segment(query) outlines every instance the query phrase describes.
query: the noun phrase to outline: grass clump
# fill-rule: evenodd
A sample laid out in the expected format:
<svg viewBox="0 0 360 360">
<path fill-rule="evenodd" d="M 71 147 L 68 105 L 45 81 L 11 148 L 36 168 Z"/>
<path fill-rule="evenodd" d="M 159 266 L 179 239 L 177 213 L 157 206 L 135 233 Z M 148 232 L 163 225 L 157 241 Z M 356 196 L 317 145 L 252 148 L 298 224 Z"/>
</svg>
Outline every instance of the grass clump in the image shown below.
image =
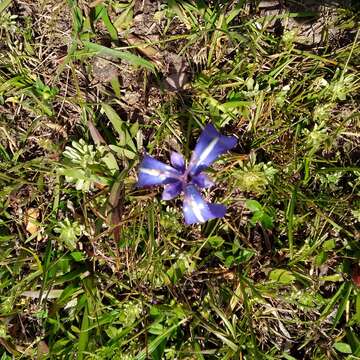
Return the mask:
<svg viewBox="0 0 360 360">
<path fill-rule="evenodd" d="M 0 354 L 2 359 L 339 359 L 360 359 L 360 267 L 359 224 L 360 220 L 359 107 L 359 10 L 356 2 L 310 4 L 290 2 L 234 1 L 110 1 L 24 2 L 0 0 Z M 190 156 L 203 125 L 213 123 L 222 133 L 239 137 L 236 149 L 220 159 L 209 173 L 218 185 L 206 193 L 206 199 L 228 205 L 227 216 L 202 225 L 184 226 L 180 201 L 162 202 L 158 189 L 136 189 L 136 169 L 145 151 L 166 163 L 171 149 Z"/>
</svg>

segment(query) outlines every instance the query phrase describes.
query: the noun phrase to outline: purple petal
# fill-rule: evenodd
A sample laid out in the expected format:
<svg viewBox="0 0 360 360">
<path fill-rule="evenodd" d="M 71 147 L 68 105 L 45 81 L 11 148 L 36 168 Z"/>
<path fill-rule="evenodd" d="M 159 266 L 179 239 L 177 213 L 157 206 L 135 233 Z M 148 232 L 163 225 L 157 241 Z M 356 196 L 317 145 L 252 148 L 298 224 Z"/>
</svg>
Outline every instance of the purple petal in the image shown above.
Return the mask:
<svg viewBox="0 0 360 360">
<path fill-rule="evenodd" d="M 181 172 L 184 172 L 185 168 L 185 161 L 183 157 L 180 153 L 175 152 L 171 152 L 171 163 L 173 167 Z"/>
<path fill-rule="evenodd" d="M 194 185 L 188 185 L 185 189 L 185 193 L 183 206 L 183 210 L 185 219 L 185 223 L 188 225 L 196 223 L 203 223 L 210 219 L 219 218 L 224 216 L 226 211 L 226 207 L 220 204 L 212 204 L 205 201 L 200 194 L 196 189 Z"/>
<path fill-rule="evenodd" d="M 232 148 L 236 146 L 237 141 L 236 137 L 232 136 L 225 136 L 220 134 L 215 128 L 212 124 L 208 124 L 204 129 L 200 136 L 190 161 L 189 168 L 190 175 L 195 175 L 199 173 L 205 169 L 221 155 Z"/>
<path fill-rule="evenodd" d="M 175 169 L 170 166 L 163 163 L 159 161 L 148 155 L 145 155 L 139 167 L 138 172 L 138 178 L 137 187 L 145 187 L 173 183 L 179 181 L 179 177 L 181 174 Z"/>
<path fill-rule="evenodd" d="M 214 184 L 214 182 L 204 173 L 200 173 L 198 174 L 193 176 L 191 180 L 191 182 L 201 188 L 209 188 L 213 186 Z"/>
<path fill-rule="evenodd" d="M 225 216 L 227 208 L 224 205 L 220 204 L 214 204 L 208 203 L 209 209 L 212 214 L 213 214 L 213 218 L 221 218 Z"/>
<path fill-rule="evenodd" d="M 164 190 L 162 194 L 162 200 L 170 200 L 174 198 L 180 194 L 182 190 L 182 185 L 181 181 L 177 181 L 177 182 L 165 185 Z"/>
</svg>

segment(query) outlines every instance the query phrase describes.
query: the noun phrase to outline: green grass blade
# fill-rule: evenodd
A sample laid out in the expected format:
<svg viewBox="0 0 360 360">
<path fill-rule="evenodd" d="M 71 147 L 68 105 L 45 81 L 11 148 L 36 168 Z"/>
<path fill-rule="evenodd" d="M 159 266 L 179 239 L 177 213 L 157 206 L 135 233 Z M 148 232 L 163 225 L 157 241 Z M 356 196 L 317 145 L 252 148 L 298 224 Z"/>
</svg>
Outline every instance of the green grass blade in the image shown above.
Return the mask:
<svg viewBox="0 0 360 360">
<path fill-rule="evenodd" d="M 347 293 L 350 285 L 349 283 L 343 283 L 339 288 L 338 290 L 331 299 L 327 305 L 324 309 L 321 315 L 321 319 L 324 319 L 332 310 L 339 298 L 345 293 Z"/>
<path fill-rule="evenodd" d="M 102 108 L 110 121 L 117 132 L 120 138 L 119 140 L 119 144 L 120 146 L 124 146 L 128 145 L 131 149 L 136 150 L 136 148 L 129 131 L 127 128 L 127 124 L 125 123 L 111 106 L 103 102 L 102 107 Z"/>
<path fill-rule="evenodd" d="M 128 51 L 116 49 L 109 48 L 102 45 L 96 44 L 88 41 L 84 41 L 85 51 L 88 51 L 94 55 L 100 55 L 109 56 L 120 59 L 126 61 L 132 65 L 144 68 L 154 72 L 156 68 L 154 64 L 147 60 L 139 56 L 135 55 Z"/>
<path fill-rule="evenodd" d="M 288 238 L 290 255 L 290 259 L 292 259 L 294 254 L 293 226 L 294 214 L 297 198 L 297 188 L 296 186 L 291 195 L 286 215 L 287 219 Z"/>
<path fill-rule="evenodd" d="M 85 307 L 82 320 L 81 329 L 78 342 L 78 359 L 80 360 L 84 359 L 84 352 L 86 351 L 88 343 L 89 337 L 89 327 L 90 323 L 89 321 L 88 306 L 86 303 Z"/>
<path fill-rule="evenodd" d="M 333 323 L 333 330 L 340 320 L 344 312 L 346 307 L 349 300 L 350 295 L 352 290 L 352 284 L 350 283 L 348 283 L 346 287 L 346 291 L 342 294 L 340 303 L 339 304 L 338 309 L 334 318 Z"/>
<path fill-rule="evenodd" d="M 178 328 L 181 324 L 185 323 L 185 322 L 189 319 L 185 318 L 169 328 L 162 333 L 153 340 L 151 342 L 148 346 L 148 347 L 141 351 L 135 358 L 137 360 L 145 360 L 147 356 L 152 354 L 162 342 L 170 336 L 172 332 Z"/>
<path fill-rule="evenodd" d="M 0 3 L 0 14 L 5 10 L 6 10 L 9 5 L 11 4 L 12 0 L 2 0 Z"/>
<path fill-rule="evenodd" d="M 117 30 L 112 23 L 108 14 L 108 12 L 105 6 L 101 5 L 96 7 L 96 11 L 100 14 L 104 24 L 109 33 L 110 36 L 113 41 L 117 41 L 118 39 L 118 35 Z"/>
</svg>

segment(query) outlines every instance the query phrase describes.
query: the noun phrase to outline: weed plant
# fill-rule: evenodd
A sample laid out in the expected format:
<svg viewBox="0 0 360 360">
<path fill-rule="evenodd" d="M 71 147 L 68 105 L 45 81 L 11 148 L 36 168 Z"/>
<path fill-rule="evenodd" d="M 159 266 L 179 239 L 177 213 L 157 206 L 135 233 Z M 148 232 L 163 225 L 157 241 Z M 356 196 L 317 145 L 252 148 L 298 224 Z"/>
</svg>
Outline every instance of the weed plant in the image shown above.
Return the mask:
<svg viewBox="0 0 360 360">
<path fill-rule="evenodd" d="M 139 360 L 152 359 L 360 359 L 360 133 L 359 94 L 360 82 L 359 9 L 357 1 L 321 1 L 313 8 L 309 1 L 209 1 L 199 0 L 137 1 L 37 1 L 0 0 L 0 360 L 17 359 Z M 136 189 L 138 166 L 146 153 L 166 163 L 172 150 L 189 157 L 204 126 L 211 123 L 223 134 L 237 137 L 237 146 L 224 156 L 207 172 L 217 186 L 203 192 L 207 201 L 227 205 L 226 217 L 188 226 L 184 224 L 180 199 L 164 202 L 159 188 Z"/>
</svg>

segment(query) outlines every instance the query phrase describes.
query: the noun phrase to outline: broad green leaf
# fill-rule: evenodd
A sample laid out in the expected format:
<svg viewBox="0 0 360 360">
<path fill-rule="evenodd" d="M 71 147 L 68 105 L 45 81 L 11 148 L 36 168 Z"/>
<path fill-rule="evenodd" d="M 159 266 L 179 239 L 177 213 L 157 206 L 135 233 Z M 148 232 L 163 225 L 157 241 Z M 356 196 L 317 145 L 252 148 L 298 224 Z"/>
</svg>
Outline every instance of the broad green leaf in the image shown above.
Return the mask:
<svg viewBox="0 0 360 360">
<path fill-rule="evenodd" d="M 55 343 L 52 347 L 52 352 L 55 354 L 59 352 L 63 351 L 63 350 L 71 341 L 72 340 L 62 338 L 64 339 L 60 339 L 57 341 Z"/>
<path fill-rule="evenodd" d="M 260 219 L 260 222 L 263 227 L 267 229 L 272 229 L 273 227 L 273 220 L 271 216 L 265 213 L 263 213 Z"/>
<path fill-rule="evenodd" d="M 328 257 L 327 258 L 327 253 L 325 251 L 321 251 L 315 258 L 315 262 L 316 266 L 320 266 L 326 261 Z"/>
<path fill-rule="evenodd" d="M 328 240 L 324 242 L 322 247 L 324 251 L 328 251 L 333 250 L 336 246 L 336 241 L 335 239 L 332 239 Z"/>
<path fill-rule="evenodd" d="M 119 136 L 119 145 L 123 147 L 127 146 L 127 147 L 135 153 L 136 153 L 136 147 L 133 141 L 129 130 L 127 125 L 110 105 L 104 103 L 103 105 L 102 103 L 102 108 L 105 113 L 112 124 L 114 128 L 117 132 Z"/>
<path fill-rule="evenodd" d="M 153 335 L 161 335 L 164 331 L 164 327 L 161 323 L 157 322 L 155 322 L 151 324 L 148 329 L 148 332 Z"/>
<path fill-rule="evenodd" d="M 128 132 L 126 126 L 126 124 L 120 117 L 117 113 L 110 105 L 103 103 L 102 108 L 105 113 L 120 137 L 119 141 L 119 145 L 123 146 L 126 145 L 128 136 Z"/>
<path fill-rule="evenodd" d="M 238 254 L 235 259 L 236 264 L 240 264 L 240 263 L 248 261 L 249 259 L 255 255 L 255 252 L 247 249 L 241 249 L 238 253 Z"/>
<path fill-rule="evenodd" d="M 242 10 L 243 12 L 243 6 L 245 2 L 245 0 L 242 0 L 238 2 L 233 8 L 226 16 L 225 20 L 227 25 L 241 13 Z"/>
<path fill-rule="evenodd" d="M 3 0 L 1 1 L 0 2 L 0 14 L 11 4 L 12 0 Z"/>
<path fill-rule="evenodd" d="M 262 205 L 257 201 L 255 200 L 247 200 L 245 204 L 248 209 L 253 212 L 262 211 L 263 209 Z"/>
<path fill-rule="evenodd" d="M 296 278 L 290 271 L 289 271 L 285 269 L 276 269 L 272 271 L 271 271 L 269 275 L 269 279 L 280 283 L 286 285 L 290 284 L 297 279 Z"/>
<path fill-rule="evenodd" d="M 355 356 L 359 356 L 360 354 L 360 340 L 359 336 L 356 331 L 351 327 L 349 327 L 346 332 L 346 338 L 348 342 L 352 349 Z"/>
<path fill-rule="evenodd" d="M 126 149 L 126 148 L 118 146 L 113 145 L 109 145 L 109 148 L 116 153 L 119 158 L 123 158 L 124 157 L 131 160 L 135 158 L 137 155 L 137 153 L 135 151 Z"/>
<path fill-rule="evenodd" d="M 228 267 L 231 267 L 233 264 L 235 259 L 234 256 L 231 255 L 226 257 L 224 265 Z"/>
<path fill-rule="evenodd" d="M 220 248 L 223 244 L 226 241 L 220 236 L 215 235 L 208 238 L 208 241 L 210 245 L 214 248 Z"/>
<path fill-rule="evenodd" d="M 243 107 L 244 106 L 249 107 L 253 104 L 251 102 L 247 101 L 232 100 L 227 102 L 223 104 L 222 105 L 222 109 L 228 111 L 232 109 Z"/>
<path fill-rule="evenodd" d="M 353 353 L 352 352 L 350 345 L 346 343 L 340 342 L 338 342 L 334 344 L 333 347 L 334 348 L 338 351 L 342 353 L 349 354 Z"/>
<path fill-rule="evenodd" d="M 70 253 L 71 257 L 77 262 L 83 261 L 85 258 L 84 254 L 81 252 L 79 251 L 75 251 Z"/>
<path fill-rule="evenodd" d="M 0 242 L 2 241 L 6 242 L 4 241 L 8 241 L 11 240 L 15 238 L 15 235 L 0 235 Z"/>
<path fill-rule="evenodd" d="M 114 76 L 110 81 L 110 83 L 115 94 L 118 99 L 122 98 L 121 97 L 121 87 L 118 76 Z"/>
<path fill-rule="evenodd" d="M 133 138 L 135 138 L 137 135 L 139 131 L 139 124 L 140 123 L 136 122 L 132 124 L 130 128 L 130 133 Z"/>
<path fill-rule="evenodd" d="M 117 172 L 115 171 L 119 171 L 119 167 L 118 165 L 115 157 L 114 154 L 113 154 L 109 152 L 103 158 L 102 156 L 102 160 L 106 165 L 107 167 L 113 175 Z"/>
<path fill-rule="evenodd" d="M 65 176 L 77 179 L 84 179 L 84 180 L 88 178 L 83 170 L 78 168 L 60 168 L 58 171 L 59 174 Z"/>
</svg>

